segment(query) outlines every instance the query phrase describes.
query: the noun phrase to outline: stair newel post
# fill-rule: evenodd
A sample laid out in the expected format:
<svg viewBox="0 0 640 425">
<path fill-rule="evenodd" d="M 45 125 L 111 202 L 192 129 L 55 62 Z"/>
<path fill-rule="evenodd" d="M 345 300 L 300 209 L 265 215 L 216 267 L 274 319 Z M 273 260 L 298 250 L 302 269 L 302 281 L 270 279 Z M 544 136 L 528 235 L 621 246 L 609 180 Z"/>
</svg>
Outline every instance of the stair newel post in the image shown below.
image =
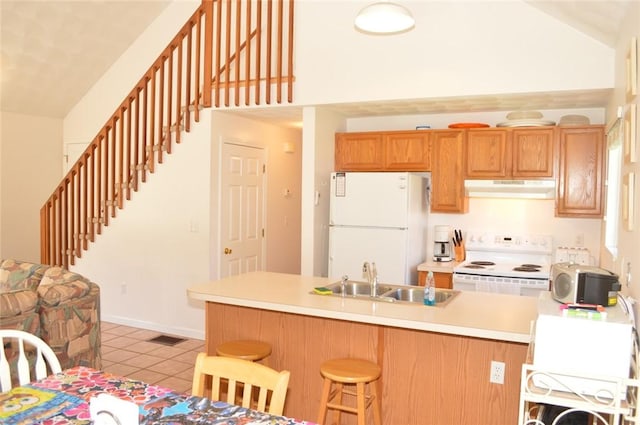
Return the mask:
<svg viewBox="0 0 640 425">
<path fill-rule="evenodd" d="M 204 49 L 203 90 L 203 107 L 211 107 L 212 75 L 213 31 L 213 0 L 203 0 L 202 6 L 204 10 L 205 18 Z"/>
<path fill-rule="evenodd" d="M 50 238 L 49 235 L 50 229 L 49 222 L 49 218 L 50 200 L 47 201 L 43 206 L 40 211 L 40 262 L 43 264 L 50 264 L 49 251 Z"/>
</svg>

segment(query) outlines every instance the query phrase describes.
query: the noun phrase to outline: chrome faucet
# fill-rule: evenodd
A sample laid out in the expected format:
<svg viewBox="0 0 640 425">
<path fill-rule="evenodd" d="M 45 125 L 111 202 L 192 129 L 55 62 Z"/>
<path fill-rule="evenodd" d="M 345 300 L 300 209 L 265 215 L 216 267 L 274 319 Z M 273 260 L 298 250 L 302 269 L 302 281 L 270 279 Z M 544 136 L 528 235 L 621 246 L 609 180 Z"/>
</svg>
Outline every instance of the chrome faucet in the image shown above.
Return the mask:
<svg viewBox="0 0 640 425">
<path fill-rule="evenodd" d="M 366 261 L 363 265 L 363 274 L 367 279 L 371 289 L 370 290 L 372 297 L 378 297 L 377 292 L 378 280 L 377 271 L 376 267 L 375 262 L 370 263 Z"/>
</svg>

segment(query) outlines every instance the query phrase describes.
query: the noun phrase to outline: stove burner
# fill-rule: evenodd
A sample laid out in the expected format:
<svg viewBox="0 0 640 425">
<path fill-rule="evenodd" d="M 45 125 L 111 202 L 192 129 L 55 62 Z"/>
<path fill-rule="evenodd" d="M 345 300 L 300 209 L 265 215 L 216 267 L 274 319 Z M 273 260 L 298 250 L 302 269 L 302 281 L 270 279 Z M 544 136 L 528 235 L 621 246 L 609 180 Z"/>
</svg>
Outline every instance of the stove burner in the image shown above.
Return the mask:
<svg viewBox="0 0 640 425">
<path fill-rule="evenodd" d="M 528 265 L 523 265 L 521 266 L 515 267 L 514 266 L 513 271 L 528 272 L 539 272 L 541 268 L 537 267 L 532 267 Z"/>
<path fill-rule="evenodd" d="M 473 261 L 469 264 L 475 265 L 482 266 L 495 266 L 495 263 L 490 261 Z"/>
<path fill-rule="evenodd" d="M 482 269 L 486 268 L 482 265 L 472 263 L 470 264 L 464 265 L 463 268 L 476 269 Z"/>
</svg>

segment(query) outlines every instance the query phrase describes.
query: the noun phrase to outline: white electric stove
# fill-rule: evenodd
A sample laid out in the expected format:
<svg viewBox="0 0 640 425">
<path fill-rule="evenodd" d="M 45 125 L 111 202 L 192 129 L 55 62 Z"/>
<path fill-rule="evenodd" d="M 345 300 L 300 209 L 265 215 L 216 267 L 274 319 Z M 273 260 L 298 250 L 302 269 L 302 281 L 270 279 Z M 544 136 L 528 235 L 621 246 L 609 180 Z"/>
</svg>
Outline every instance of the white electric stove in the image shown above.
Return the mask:
<svg viewBox="0 0 640 425">
<path fill-rule="evenodd" d="M 552 262 L 553 242 L 553 237 L 549 235 L 543 235 L 492 233 L 480 231 L 468 231 L 465 237 L 466 260 L 453 269 L 453 288 L 459 290 L 491 292 L 530 296 L 538 296 L 540 292 L 549 290 L 550 267 Z"/>
</svg>

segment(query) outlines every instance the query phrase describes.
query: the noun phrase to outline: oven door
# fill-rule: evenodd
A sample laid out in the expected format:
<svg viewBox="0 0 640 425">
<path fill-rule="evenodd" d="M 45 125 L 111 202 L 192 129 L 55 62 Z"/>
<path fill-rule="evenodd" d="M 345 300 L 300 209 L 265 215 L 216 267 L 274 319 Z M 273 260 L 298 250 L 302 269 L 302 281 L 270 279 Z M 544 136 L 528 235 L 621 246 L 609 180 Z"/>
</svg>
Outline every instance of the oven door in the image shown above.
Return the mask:
<svg viewBox="0 0 640 425">
<path fill-rule="evenodd" d="M 486 292 L 519 295 L 526 295 L 521 293 L 520 279 L 516 279 L 507 277 L 494 276 L 478 275 L 466 273 L 453 273 L 453 289 L 457 290 Z"/>
</svg>

